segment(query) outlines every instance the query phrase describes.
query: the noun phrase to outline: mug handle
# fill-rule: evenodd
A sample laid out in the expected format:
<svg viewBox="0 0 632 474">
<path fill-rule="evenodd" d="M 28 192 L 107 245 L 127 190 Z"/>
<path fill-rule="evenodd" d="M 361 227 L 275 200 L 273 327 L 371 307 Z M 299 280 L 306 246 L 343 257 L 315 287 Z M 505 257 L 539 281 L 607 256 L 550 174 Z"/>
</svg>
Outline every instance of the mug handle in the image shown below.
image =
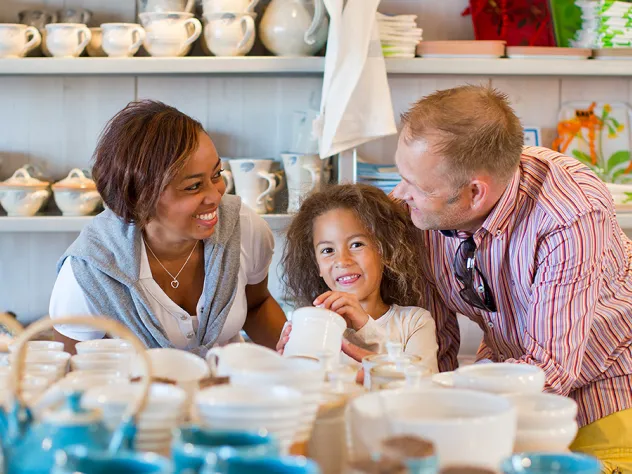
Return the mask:
<svg viewBox="0 0 632 474">
<path fill-rule="evenodd" d="M 250 13 L 254 12 L 254 11 L 256 7 L 259 2 L 259 0 L 252 0 L 250 4 L 248 6 L 246 10 L 246 12 Z"/>
<path fill-rule="evenodd" d="M 193 11 L 195 4 L 195 0 L 188 0 L 187 5 L 186 3 L 185 9 L 184 11 L 189 13 L 193 12 Z"/>
<path fill-rule="evenodd" d="M 319 167 L 316 167 L 312 165 L 303 165 L 303 169 L 307 170 L 310 174 L 311 179 L 310 192 L 316 188 L 317 186 L 321 181 L 321 171 Z"/>
<path fill-rule="evenodd" d="M 194 26 L 194 30 L 193 34 L 189 36 L 185 43 L 183 45 L 183 49 L 198 39 L 202 32 L 202 26 L 199 20 L 195 18 L 190 18 L 185 20 L 184 24 L 191 24 Z"/>
<path fill-rule="evenodd" d="M 137 35 L 138 39 L 129 47 L 128 52 L 133 55 L 139 49 L 142 44 L 145 38 L 145 29 L 140 26 L 132 28 L 131 33 L 132 41 L 134 40 L 134 36 Z"/>
<path fill-rule="evenodd" d="M 222 174 L 225 180 L 226 184 L 226 192 L 229 193 L 234 189 L 234 181 L 231 170 L 224 170 Z"/>
<path fill-rule="evenodd" d="M 26 38 L 28 38 L 30 33 L 31 38 L 24 46 L 22 51 L 22 55 L 26 55 L 30 51 L 40 45 L 42 40 L 41 35 L 38 29 L 32 26 L 28 26 L 25 32 Z"/>
<path fill-rule="evenodd" d="M 268 188 L 261 194 L 257 197 L 256 202 L 259 206 L 265 202 L 265 198 L 274 193 L 277 186 L 276 183 L 276 176 L 274 173 L 259 171 L 258 176 L 268 181 Z"/>
<path fill-rule="evenodd" d="M 90 42 L 92 38 L 92 36 L 91 32 L 87 26 L 82 26 L 78 33 L 80 39 L 82 34 L 84 35 L 84 39 L 80 43 L 75 50 L 74 54 L 77 56 L 81 54 L 85 48 Z"/>
<path fill-rule="evenodd" d="M 245 31 L 244 36 L 237 46 L 237 49 L 240 50 L 244 48 L 244 47 L 250 40 L 254 34 L 255 28 L 255 24 L 253 18 L 249 15 L 244 15 L 241 19 L 242 25 L 242 29 Z"/>
</svg>

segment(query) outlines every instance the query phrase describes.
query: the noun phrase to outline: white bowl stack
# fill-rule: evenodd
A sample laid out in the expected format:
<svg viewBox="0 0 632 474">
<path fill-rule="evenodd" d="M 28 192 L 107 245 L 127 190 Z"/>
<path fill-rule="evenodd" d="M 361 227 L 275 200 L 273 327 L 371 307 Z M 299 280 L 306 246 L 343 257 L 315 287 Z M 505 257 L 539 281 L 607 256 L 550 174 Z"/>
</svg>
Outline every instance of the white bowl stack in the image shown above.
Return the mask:
<svg viewBox="0 0 632 474">
<path fill-rule="evenodd" d="M 29 375 L 33 375 L 47 378 L 50 384 L 60 379 L 66 374 L 68 366 L 68 362 L 71 356 L 69 353 L 62 351 L 63 343 L 60 348 L 50 349 L 43 349 L 44 346 L 30 345 L 34 342 L 46 342 L 44 341 L 31 341 L 27 347 L 27 351 L 25 361 L 25 367 L 24 374 Z M 15 347 L 12 346 L 9 360 L 11 365 L 15 363 L 16 357 Z"/>
<path fill-rule="evenodd" d="M 77 343 L 75 347 L 78 355 L 93 353 L 133 353 L 134 351 L 132 344 L 126 340 L 118 339 L 95 339 L 93 340 L 89 340 Z"/>
<path fill-rule="evenodd" d="M 186 395 L 183 389 L 176 386 L 165 384 L 153 383 L 151 386 L 147 405 L 139 416 L 134 448 L 140 451 L 150 451 L 165 455 L 169 452 L 173 429 L 177 427 L 183 417 Z M 103 420 L 107 427 L 112 430 L 118 426 L 130 402 L 140 395 L 142 387 L 140 384 L 112 385 L 96 387 L 86 391 L 82 399 L 82 405 L 87 408 L 101 410 L 103 414 Z"/>
<path fill-rule="evenodd" d="M 256 387 L 225 384 L 211 387 L 201 391 L 195 396 L 195 403 L 198 415 L 202 424 L 215 429 L 253 431 L 264 429 L 276 437 L 279 442 L 282 452 L 287 453 L 296 438 L 297 433 L 301 427 L 303 408 L 302 395 L 298 390 L 281 386 L 262 386 Z"/>
<path fill-rule="evenodd" d="M 123 377 L 129 377 L 130 367 L 132 358 L 132 354 L 128 352 L 104 352 L 102 353 L 85 353 L 72 356 L 70 360 L 71 369 L 76 372 L 85 372 L 89 374 L 118 373 Z"/>
<path fill-rule="evenodd" d="M 401 58 L 414 58 L 416 54 L 416 50 L 417 46 L 422 39 L 422 29 L 417 27 L 416 21 L 417 15 L 387 15 L 377 12 L 377 19 L 381 44 L 384 57 Z"/>
<path fill-rule="evenodd" d="M 536 366 L 524 364 L 506 363 L 485 363 L 461 367 L 455 371 L 453 375 L 454 387 L 504 395 L 514 394 L 541 393 L 545 383 L 545 375 L 542 369 Z"/>
<path fill-rule="evenodd" d="M 513 404 L 517 412 L 517 429 L 514 452 L 565 452 L 577 434 L 578 426 L 576 419 L 577 413 L 577 405 L 574 400 L 558 395 L 557 394 L 528 394 L 507 396 L 508 400 Z"/>
<path fill-rule="evenodd" d="M 37 400 L 44 392 L 50 383 L 48 378 L 27 374 L 22 378 L 22 388 L 25 402 L 29 404 Z M 8 367 L 0 367 L 0 405 L 6 405 L 10 397 L 9 387 L 11 387 L 10 380 L 12 368 Z"/>
<path fill-rule="evenodd" d="M 302 394 L 303 409 L 300 419 L 300 427 L 293 442 L 299 443 L 308 442 L 312 430 L 318 409 L 323 399 L 325 372 L 320 363 L 314 360 L 301 358 L 286 358 L 281 368 L 277 364 L 273 364 L 268 367 L 259 364 L 256 370 L 240 370 L 230 373 L 231 384 L 259 387 L 270 385 L 281 385 L 295 389 Z"/>
</svg>

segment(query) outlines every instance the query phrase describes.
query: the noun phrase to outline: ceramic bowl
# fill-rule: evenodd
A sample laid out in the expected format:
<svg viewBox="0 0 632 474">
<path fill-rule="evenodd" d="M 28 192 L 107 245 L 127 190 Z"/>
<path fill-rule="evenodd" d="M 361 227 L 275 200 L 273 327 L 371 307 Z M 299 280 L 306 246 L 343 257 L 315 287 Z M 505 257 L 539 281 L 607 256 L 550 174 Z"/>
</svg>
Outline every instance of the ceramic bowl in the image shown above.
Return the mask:
<svg viewBox="0 0 632 474">
<path fill-rule="evenodd" d="M 359 396 L 349 403 L 347 415 L 350 444 L 354 458 L 364 458 L 379 453 L 383 439 L 394 435 L 405 434 L 415 435 L 433 442 L 442 467 L 453 465 L 468 465 L 495 469 L 503 459 L 512 453 L 516 430 L 516 414 L 512 404 L 501 396 L 468 390 L 420 389 L 401 389 L 373 392 Z"/>
<path fill-rule="evenodd" d="M 251 343 L 234 343 L 223 346 L 212 347 L 207 354 L 206 359 L 213 374 L 219 377 L 228 377 L 233 371 L 240 370 L 255 370 L 260 366 L 267 367 L 276 366 L 280 368 L 284 367 L 285 360 L 280 354 L 273 350 L 263 346 Z"/>
<path fill-rule="evenodd" d="M 94 212 L 102 200 L 97 190 L 94 181 L 88 178 L 82 169 L 74 168 L 66 178 L 52 185 L 55 201 L 64 216 L 81 216 L 88 215 Z"/>
<path fill-rule="evenodd" d="M 19 169 L 7 180 L 0 183 L 0 203 L 9 216 L 16 216 L 29 217 L 35 215 L 43 206 L 47 201 L 50 196 L 49 183 L 31 176 L 34 169 L 28 165 Z"/>
<path fill-rule="evenodd" d="M 537 429 L 524 429 L 518 428 L 515 441 L 514 452 L 552 452 L 557 453 L 566 451 L 575 438 L 578 431 L 578 426 L 575 421 L 571 421 L 568 425 L 559 425 Z"/>
<path fill-rule="evenodd" d="M 518 429 L 542 429 L 568 425 L 576 420 L 577 414 L 577 405 L 575 401 L 567 397 L 546 393 L 539 394 L 512 395 L 507 397 L 517 409 Z"/>
<path fill-rule="evenodd" d="M 27 352 L 46 351 L 62 352 L 64 348 L 64 344 L 62 342 L 52 341 L 27 341 Z M 9 344 L 9 351 L 13 353 L 17 351 L 20 346 L 13 344 Z"/>
<path fill-rule="evenodd" d="M 542 393 L 545 381 L 544 372 L 538 367 L 525 364 L 501 363 L 490 363 L 486 364 L 476 364 L 460 368 L 455 371 L 453 377 L 455 388 L 469 389 L 491 393 L 502 394 L 529 393 Z"/>
<path fill-rule="evenodd" d="M 600 474 L 601 470 L 601 463 L 595 458 L 591 456 L 575 453 L 554 454 L 540 453 L 522 453 L 510 457 L 502 462 L 501 469 L 504 474 Z"/>
<path fill-rule="evenodd" d="M 75 347 L 77 354 L 117 352 L 133 352 L 133 347 L 130 342 L 120 339 L 97 339 L 93 340 L 90 340 L 77 343 Z"/>
</svg>

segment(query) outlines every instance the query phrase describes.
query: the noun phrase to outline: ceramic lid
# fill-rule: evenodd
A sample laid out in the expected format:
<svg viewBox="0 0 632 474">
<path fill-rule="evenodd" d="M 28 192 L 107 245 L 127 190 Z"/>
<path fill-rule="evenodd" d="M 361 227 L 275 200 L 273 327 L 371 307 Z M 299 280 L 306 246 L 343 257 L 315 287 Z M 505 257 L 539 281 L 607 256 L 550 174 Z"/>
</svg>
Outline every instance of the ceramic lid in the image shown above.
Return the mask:
<svg viewBox="0 0 632 474">
<path fill-rule="evenodd" d="M 53 190 L 96 190 L 96 185 L 94 181 L 86 176 L 86 173 L 80 169 L 76 168 L 71 170 L 68 176 L 62 180 L 52 185 Z"/>
<path fill-rule="evenodd" d="M 48 182 L 33 177 L 32 174 L 35 174 L 35 168 L 30 165 L 27 165 L 15 171 L 13 175 L 8 179 L 6 181 L 0 182 L 0 188 L 9 189 L 44 189 L 50 186 Z"/>
</svg>

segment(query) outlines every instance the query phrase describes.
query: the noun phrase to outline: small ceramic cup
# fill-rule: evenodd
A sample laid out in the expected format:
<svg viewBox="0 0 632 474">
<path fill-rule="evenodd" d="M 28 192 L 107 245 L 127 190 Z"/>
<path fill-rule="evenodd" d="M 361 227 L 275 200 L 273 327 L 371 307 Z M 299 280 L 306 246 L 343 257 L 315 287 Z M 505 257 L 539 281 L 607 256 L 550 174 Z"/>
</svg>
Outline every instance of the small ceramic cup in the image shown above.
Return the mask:
<svg viewBox="0 0 632 474">
<path fill-rule="evenodd" d="M 146 34 L 144 42 L 144 46 L 151 56 L 160 57 L 172 57 L 185 56 L 190 51 L 192 43 L 198 39 L 202 32 L 202 24 L 190 13 L 169 12 L 165 13 L 147 13 L 138 14 L 142 25 L 144 27 Z"/>
<path fill-rule="evenodd" d="M 37 28 L 20 24 L 0 24 L 0 57 L 5 58 L 16 58 L 23 57 L 29 52 L 41 44 L 41 35 Z"/>
<path fill-rule="evenodd" d="M 105 53 L 110 57 L 132 57 L 137 53 L 145 38 L 145 31 L 140 25 L 127 23 L 106 23 L 101 25 L 103 32 L 103 36 L 102 47 Z"/>
<path fill-rule="evenodd" d="M 46 44 L 47 48 L 54 57 L 72 58 L 80 56 L 86 46 L 90 43 L 92 36 L 90 29 L 85 24 L 73 23 L 59 23 L 55 24 L 50 24 L 46 25 Z"/>
<path fill-rule="evenodd" d="M 208 14 L 204 16 L 205 21 L 204 36 L 206 44 L 210 52 L 216 56 L 244 56 L 252 49 L 255 39 L 255 24 L 252 14 L 244 13 L 224 13 L 220 14 Z"/>
</svg>

